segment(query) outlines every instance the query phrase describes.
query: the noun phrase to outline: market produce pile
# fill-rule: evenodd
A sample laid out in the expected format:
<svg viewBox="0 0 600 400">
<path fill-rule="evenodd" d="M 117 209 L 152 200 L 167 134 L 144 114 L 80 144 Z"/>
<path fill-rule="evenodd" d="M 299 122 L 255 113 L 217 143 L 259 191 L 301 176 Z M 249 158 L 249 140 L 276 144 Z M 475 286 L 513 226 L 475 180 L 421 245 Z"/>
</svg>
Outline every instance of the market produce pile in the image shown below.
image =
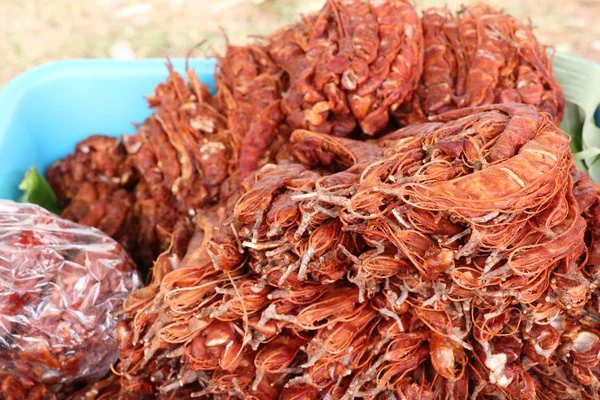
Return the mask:
<svg viewBox="0 0 600 400">
<path fill-rule="evenodd" d="M 468 6 L 455 15 L 444 9 L 425 10 L 421 19 L 408 0 L 373 1 L 331 0 L 318 13 L 247 46 L 230 45 L 218 61 L 213 96 L 190 69 L 185 79 L 170 68 L 169 77 L 148 100 L 154 112 L 133 135 L 118 139 L 95 135 L 78 145 L 75 153 L 56 163 L 47 174 L 68 219 L 98 227 L 119 241 L 140 265 L 153 264 L 150 284 L 132 294 L 124 304 L 125 319 L 116 327 L 120 357 L 113 375 L 75 394 L 73 398 L 120 398 L 371 399 L 465 399 L 472 398 L 545 399 L 598 398 L 600 394 L 600 218 L 600 192 L 588 176 L 574 169 L 568 136 L 557 127 L 563 115 L 564 95 L 552 74 L 551 60 L 526 24 L 484 5 Z"/>
<path fill-rule="evenodd" d="M 562 118 L 565 99 L 559 84 L 553 77 L 545 47 L 539 45 L 530 28 L 519 20 L 495 11 L 485 4 L 479 4 L 462 10 L 456 17 L 446 9 L 436 8 L 425 10 L 422 18 L 425 52 L 424 67 L 418 90 L 414 93 L 412 101 L 395 113 L 403 124 L 425 122 L 428 116 L 440 114 L 453 109 L 476 106 L 481 104 L 518 102 L 533 105 L 555 117 L 555 122 L 559 123 Z"/>
<path fill-rule="evenodd" d="M 509 398 L 533 398 L 541 393 L 553 398 L 570 398 L 575 393 L 591 396 L 597 391 L 598 320 L 597 215 L 600 206 L 595 185 L 587 177 L 573 170 L 568 136 L 528 105 L 490 105 L 447 113 L 431 123 L 405 128 L 369 143 L 298 130 L 289 138 L 299 163 L 267 165 L 242 182 L 238 199 L 227 207 L 216 229 L 207 220 L 199 226 L 206 236 L 192 244 L 184 257 L 166 252 L 156 263 L 161 275 L 146 290 L 131 297 L 125 308 L 135 317 L 122 327 L 121 367 L 123 387 L 143 393 L 214 395 L 262 398 L 368 398 L 391 395 L 401 398 L 460 398 L 503 394 Z M 179 268 L 165 274 L 174 263 Z"/>
</svg>

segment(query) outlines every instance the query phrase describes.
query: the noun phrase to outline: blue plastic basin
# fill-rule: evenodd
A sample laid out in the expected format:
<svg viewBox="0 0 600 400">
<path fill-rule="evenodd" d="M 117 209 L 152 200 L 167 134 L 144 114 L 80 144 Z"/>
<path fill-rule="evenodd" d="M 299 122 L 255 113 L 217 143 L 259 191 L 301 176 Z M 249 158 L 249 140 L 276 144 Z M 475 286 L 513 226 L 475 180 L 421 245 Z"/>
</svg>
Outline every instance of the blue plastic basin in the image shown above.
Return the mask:
<svg viewBox="0 0 600 400">
<path fill-rule="evenodd" d="M 56 62 L 37 67 L 17 77 L 0 90 L 0 198 L 15 199 L 19 196 L 18 185 L 31 165 L 43 172 L 56 160 L 72 152 L 77 142 L 92 134 L 101 133 L 115 136 L 136 131 L 132 124 L 142 122 L 151 112 L 144 97 L 152 93 L 156 85 L 167 77 L 168 72 L 163 58 L 130 61 L 100 60 L 77 60 Z M 194 59 L 189 61 L 189 66 L 195 70 L 200 80 L 213 88 L 213 76 L 215 61 L 211 59 Z M 178 72 L 183 73 L 185 69 L 185 59 L 173 59 L 172 63 Z"/>
</svg>

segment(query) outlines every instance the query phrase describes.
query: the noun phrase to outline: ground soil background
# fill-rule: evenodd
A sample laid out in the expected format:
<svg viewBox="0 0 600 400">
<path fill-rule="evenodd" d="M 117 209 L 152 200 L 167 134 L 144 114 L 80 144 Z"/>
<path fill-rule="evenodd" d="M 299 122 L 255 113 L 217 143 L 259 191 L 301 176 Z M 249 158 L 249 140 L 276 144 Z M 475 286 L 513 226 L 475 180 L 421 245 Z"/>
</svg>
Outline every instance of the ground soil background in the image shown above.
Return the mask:
<svg viewBox="0 0 600 400">
<path fill-rule="evenodd" d="M 193 45 L 202 40 L 206 40 L 205 47 L 196 55 L 213 54 L 223 48 L 225 34 L 233 43 L 243 43 L 249 35 L 263 35 L 298 18 L 299 14 L 316 11 L 324 4 L 323 0 L 64 0 L 0 0 L 0 53 L 2 60 L 0 64 L 0 86 L 19 73 L 38 64 L 56 60 L 74 58 L 113 58 L 124 59 L 154 57 L 183 57 Z M 600 0 L 487 0 L 491 4 L 523 19 L 530 19 L 541 41 L 554 46 L 557 50 L 580 55 L 600 63 Z M 452 9 L 457 9 L 469 0 L 416 0 L 418 8 L 446 5 Z"/>
</svg>

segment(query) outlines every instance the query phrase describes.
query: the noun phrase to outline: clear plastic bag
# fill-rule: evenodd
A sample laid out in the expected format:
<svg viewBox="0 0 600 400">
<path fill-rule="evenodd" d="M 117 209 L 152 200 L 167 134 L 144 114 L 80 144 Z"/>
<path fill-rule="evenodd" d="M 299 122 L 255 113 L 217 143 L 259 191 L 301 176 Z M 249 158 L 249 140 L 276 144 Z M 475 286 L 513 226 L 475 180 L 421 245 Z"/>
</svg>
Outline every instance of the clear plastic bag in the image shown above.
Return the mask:
<svg viewBox="0 0 600 400">
<path fill-rule="evenodd" d="M 141 286 L 140 278 L 134 264 L 120 245 L 97 229 L 82 226 L 63 219 L 37 206 L 0 200 L 0 371 L 11 376 L 11 380 L 25 392 L 41 384 L 58 391 L 63 387 L 77 381 L 87 381 L 102 377 L 116 360 L 118 353 L 114 329 L 119 321 L 122 306 L 129 293 Z"/>
</svg>

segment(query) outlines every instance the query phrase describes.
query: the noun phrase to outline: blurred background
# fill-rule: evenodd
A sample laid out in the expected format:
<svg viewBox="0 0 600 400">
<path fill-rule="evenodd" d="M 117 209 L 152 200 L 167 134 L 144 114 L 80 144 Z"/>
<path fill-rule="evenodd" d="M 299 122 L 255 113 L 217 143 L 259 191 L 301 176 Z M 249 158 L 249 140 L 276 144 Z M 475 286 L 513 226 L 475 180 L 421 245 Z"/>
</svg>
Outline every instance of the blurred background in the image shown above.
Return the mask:
<svg viewBox="0 0 600 400">
<path fill-rule="evenodd" d="M 60 59 L 105 57 L 121 59 L 184 56 L 192 46 L 202 40 L 208 41 L 196 55 L 213 54 L 224 46 L 224 31 L 233 43 L 244 43 L 249 35 L 263 35 L 298 18 L 299 14 L 313 12 L 321 8 L 326 0 L 51 0 L 0 0 L 0 52 L 2 60 L 0 64 L 0 86 L 19 73 L 38 64 Z M 600 63 L 600 0 L 486 0 L 491 4 L 523 19 L 530 19 L 540 40 L 545 43 L 552 43 L 557 50 L 580 55 Z M 466 0 L 416 0 L 418 8 L 447 5 L 456 10 L 463 4 L 473 2 Z"/>
</svg>

